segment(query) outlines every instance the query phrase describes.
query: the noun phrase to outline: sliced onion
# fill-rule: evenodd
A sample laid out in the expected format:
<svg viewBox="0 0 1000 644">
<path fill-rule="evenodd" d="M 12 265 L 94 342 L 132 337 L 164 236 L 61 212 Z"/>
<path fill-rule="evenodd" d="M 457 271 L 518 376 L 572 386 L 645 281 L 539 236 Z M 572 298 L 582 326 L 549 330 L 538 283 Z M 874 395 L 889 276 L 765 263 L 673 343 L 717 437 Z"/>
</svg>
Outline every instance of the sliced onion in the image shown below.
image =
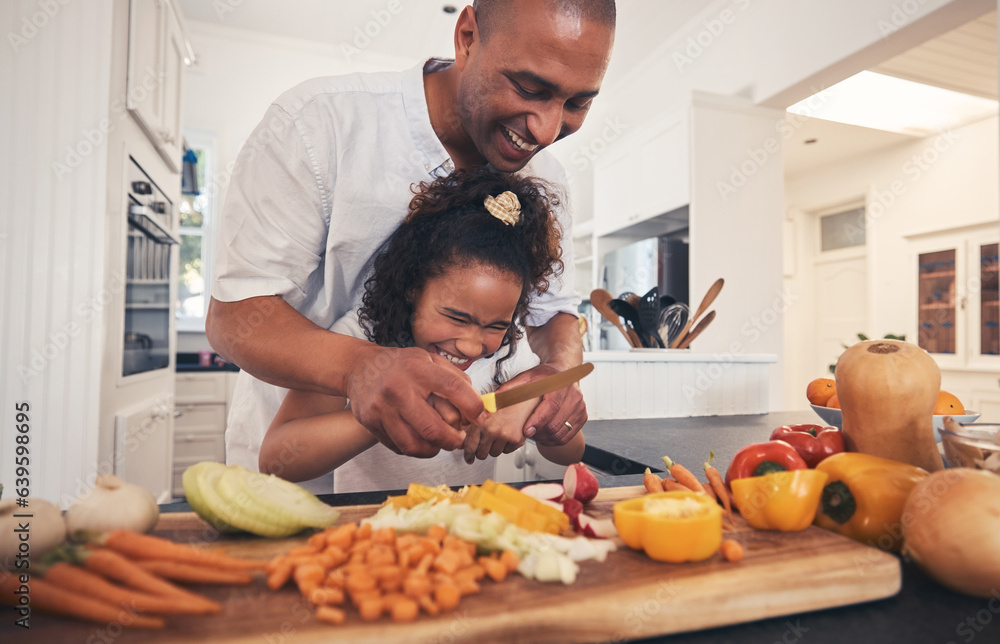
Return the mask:
<svg viewBox="0 0 1000 644">
<path fill-rule="evenodd" d="M 943 585 L 956 591 L 974 596 L 989 597 L 1000 588 L 1000 476 L 989 472 L 964 468 L 956 468 L 935 472 L 920 482 L 913 490 L 904 508 L 902 519 L 904 539 L 903 554 L 914 561 L 931 577 Z"/>
</svg>

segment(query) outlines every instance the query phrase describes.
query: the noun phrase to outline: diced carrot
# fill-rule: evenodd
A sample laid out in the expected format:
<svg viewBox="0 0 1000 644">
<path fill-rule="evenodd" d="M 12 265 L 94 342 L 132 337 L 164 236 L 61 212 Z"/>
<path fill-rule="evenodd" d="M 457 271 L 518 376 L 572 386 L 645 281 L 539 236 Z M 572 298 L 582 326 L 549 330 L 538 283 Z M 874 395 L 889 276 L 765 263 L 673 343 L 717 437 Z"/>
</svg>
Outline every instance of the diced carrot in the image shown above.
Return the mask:
<svg viewBox="0 0 1000 644">
<path fill-rule="evenodd" d="M 375 577 L 368 572 L 358 573 L 348 576 L 345 586 L 348 591 L 352 593 L 369 591 L 377 589 L 378 583 Z"/>
<path fill-rule="evenodd" d="M 429 579 L 426 575 L 410 574 L 405 579 L 403 583 L 403 591 L 405 595 L 416 598 L 427 595 L 431 592 L 431 584 Z"/>
<path fill-rule="evenodd" d="M 370 538 L 373 532 L 373 528 L 371 523 L 365 523 L 360 525 L 357 529 L 354 534 L 354 541 L 361 541 L 366 540 Z"/>
<path fill-rule="evenodd" d="M 390 610 L 391 619 L 396 622 L 412 622 L 417 618 L 419 611 L 418 603 L 412 599 L 408 598 L 395 603 Z"/>
<path fill-rule="evenodd" d="M 739 542 L 729 539 L 724 539 L 721 545 L 721 549 L 723 556 L 727 561 L 736 562 L 742 560 L 744 553 L 744 548 Z"/>
<path fill-rule="evenodd" d="M 374 621 L 381 617 L 384 610 L 384 603 L 381 597 L 375 597 L 366 599 L 359 604 L 358 611 L 362 619 L 366 621 Z"/>
<path fill-rule="evenodd" d="M 440 524 L 436 524 L 429 527 L 427 534 L 427 537 L 436 541 L 441 542 L 448 533 L 447 528 Z"/>
<path fill-rule="evenodd" d="M 495 582 L 500 582 L 504 580 L 508 572 L 506 566 L 497 559 L 488 557 L 480 557 L 479 561 L 479 565 L 485 569 L 485 573 Z"/>
<path fill-rule="evenodd" d="M 500 556 L 500 561 L 505 564 L 508 572 L 515 572 L 520 564 L 520 560 L 517 554 L 510 550 L 504 550 Z"/>
<path fill-rule="evenodd" d="M 430 616 L 436 616 L 440 613 L 440 609 L 433 599 L 429 595 L 425 595 L 418 598 L 417 600 L 421 608 Z"/>
<path fill-rule="evenodd" d="M 292 576 L 293 570 L 292 562 L 284 557 L 280 562 L 276 564 L 272 571 L 268 574 L 267 581 L 267 587 L 272 590 L 277 590 L 286 584 Z"/>
<path fill-rule="evenodd" d="M 317 618 L 325 622 L 337 625 L 341 625 L 345 623 L 346 619 L 346 614 L 344 610 L 327 605 L 324 605 L 317 608 L 316 613 Z"/>
<path fill-rule="evenodd" d="M 394 545 L 396 538 L 395 530 L 390 527 L 386 527 L 374 532 L 372 535 L 372 540 L 377 543 L 382 544 L 386 544 L 390 546 Z"/>
<path fill-rule="evenodd" d="M 457 585 L 450 583 L 444 583 L 436 586 L 433 593 L 434 600 L 441 609 L 446 611 L 454 609 L 458 605 L 462 593 Z"/>
</svg>

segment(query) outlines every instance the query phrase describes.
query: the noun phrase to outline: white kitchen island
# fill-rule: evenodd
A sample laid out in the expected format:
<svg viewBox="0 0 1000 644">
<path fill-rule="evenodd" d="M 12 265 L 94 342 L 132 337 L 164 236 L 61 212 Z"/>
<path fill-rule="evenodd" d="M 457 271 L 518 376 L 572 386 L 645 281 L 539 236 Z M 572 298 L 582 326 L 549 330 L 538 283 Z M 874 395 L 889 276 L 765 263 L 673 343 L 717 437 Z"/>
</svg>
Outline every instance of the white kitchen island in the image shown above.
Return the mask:
<svg viewBox="0 0 1000 644">
<path fill-rule="evenodd" d="M 768 413 L 769 385 L 769 365 L 778 361 L 775 354 L 736 354 L 696 353 L 686 349 L 633 349 L 629 351 L 600 351 L 584 352 L 584 361 L 595 364 L 595 371 L 580 382 L 590 419 L 623 419 L 755 414 Z"/>
</svg>

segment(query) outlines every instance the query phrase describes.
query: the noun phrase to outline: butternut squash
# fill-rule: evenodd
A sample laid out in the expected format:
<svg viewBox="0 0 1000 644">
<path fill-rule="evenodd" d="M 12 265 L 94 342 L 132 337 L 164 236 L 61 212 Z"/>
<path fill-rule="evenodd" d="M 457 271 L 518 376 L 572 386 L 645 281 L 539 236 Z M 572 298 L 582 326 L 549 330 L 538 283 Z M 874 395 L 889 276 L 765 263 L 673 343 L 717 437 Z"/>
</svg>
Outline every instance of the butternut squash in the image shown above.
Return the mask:
<svg viewBox="0 0 1000 644">
<path fill-rule="evenodd" d="M 873 340 L 860 342 L 847 349 L 838 360 L 835 371 L 836 388 L 842 411 L 842 424 L 847 450 L 865 453 L 912 464 L 931 472 L 943 469 L 942 459 L 936 445 L 933 427 L 933 412 L 940 389 L 940 370 L 933 358 L 926 351 L 911 343 L 892 340 Z"/>
</svg>

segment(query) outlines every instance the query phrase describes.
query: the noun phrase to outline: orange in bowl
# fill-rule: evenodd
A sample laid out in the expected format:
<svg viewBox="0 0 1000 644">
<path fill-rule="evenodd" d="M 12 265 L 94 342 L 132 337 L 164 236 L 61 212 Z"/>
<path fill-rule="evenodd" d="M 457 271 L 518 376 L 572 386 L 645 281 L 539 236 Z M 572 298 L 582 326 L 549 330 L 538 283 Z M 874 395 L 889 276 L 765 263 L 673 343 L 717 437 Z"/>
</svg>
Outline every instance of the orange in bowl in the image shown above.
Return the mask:
<svg viewBox="0 0 1000 644">
<path fill-rule="evenodd" d="M 830 397 L 825 406 L 829 408 L 841 409 L 838 396 L 835 394 Z"/>
<path fill-rule="evenodd" d="M 836 394 L 836 388 L 835 381 L 830 378 L 818 378 L 808 383 L 806 393 L 808 401 L 812 404 L 820 406 L 826 406 L 829 399 Z"/>
<path fill-rule="evenodd" d="M 939 394 L 933 413 L 935 415 L 945 415 L 960 416 L 965 414 L 965 410 L 964 406 L 956 396 L 946 391 L 942 390 Z"/>
</svg>

